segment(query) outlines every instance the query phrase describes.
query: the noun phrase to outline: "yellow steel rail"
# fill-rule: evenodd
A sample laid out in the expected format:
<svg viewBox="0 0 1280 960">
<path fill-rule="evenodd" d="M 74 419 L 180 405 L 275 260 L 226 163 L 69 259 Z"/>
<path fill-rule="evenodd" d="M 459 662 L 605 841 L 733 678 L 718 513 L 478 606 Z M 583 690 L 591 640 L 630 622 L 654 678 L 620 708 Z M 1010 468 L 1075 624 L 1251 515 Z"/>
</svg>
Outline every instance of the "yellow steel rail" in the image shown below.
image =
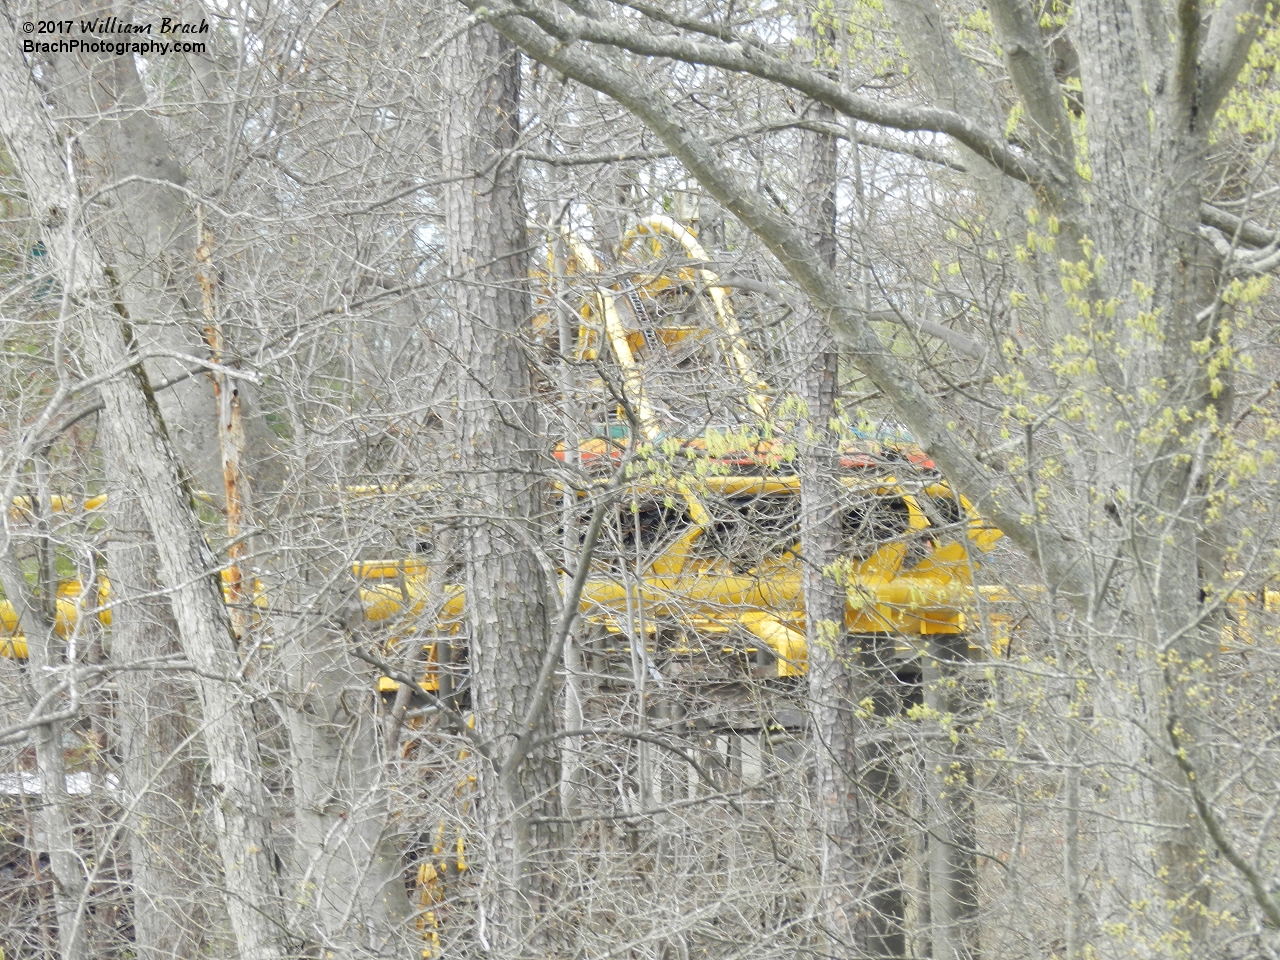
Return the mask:
<svg viewBox="0 0 1280 960">
<path fill-rule="evenodd" d="M 55 632 L 58 636 L 67 637 L 72 633 L 82 615 L 93 617 L 104 627 L 112 624 L 111 589 L 109 577 L 99 577 L 96 597 L 86 597 L 82 582 L 78 580 L 63 580 L 57 584 Z M 26 660 L 28 654 L 28 647 L 15 609 L 9 600 L 0 600 L 0 656 Z M 265 607 L 266 600 L 260 583 L 255 582 L 253 604 L 259 608 Z M 229 571 L 223 570 L 221 576 L 224 600 L 230 603 Z"/>
<path fill-rule="evenodd" d="M 682 266 L 677 271 L 677 278 L 683 282 L 702 283 L 712 301 L 712 317 L 727 346 L 726 355 L 744 388 L 750 409 L 761 418 L 767 414 L 767 386 L 758 376 L 729 301 L 728 289 L 722 284 L 717 274 L 705 265 L 709 260 L 707 253 L 690 230 L 668 216 L 656 215 L 642 219 L 623 239 L 621 256 L 626 257 L 638 248 L 648 247 L 651 255 L 660 262 L 663 236 L 676 240 L 690 260 L 703 266 Z M 646 279 L 651 283 L 661 283 L 665 278 L 655 276 Z"/>
<path fill-rule="evenodd" d="M 690 523 L 691 530 L 652 558 L 638 576 L 623 578 L 600 567 L 585 583 L 579 606 L 585 619 L 614 633 L 625 633 L 620 624 L 630 619 L 652 626 L 660 621 L 691 634 L 725 632 L 736 627 L 766 643 L 776 656 L 777 676 L 798 676 L 805 671 L 806 651 L 799 543 L 792 544 L 748 570 L 735 570 L 729 562 L 697 551 L 697 541 L 709 527 Z M 884 542 L 863 559 L 848 559 L 840 572 L 847 592 L 846 628 L 853 633 L 893 633 L 909 637 L 961 633 L 975 598 L 972 575 L 978 564 L 970 557 L 970 545 L 986 552 L 1002 534 L 982 521 L 963 498 L 957 498 L 965 516 L 959 530 L 930 536 L 930 522 L 912 494 L 890 477 L 874 481 L 845 478 L 846 487 L 885 497 L 900 497 L 910 512 L 906 537 L 925 538 L 929 549 L 904 570 L 909 547 L 904 537 Z M 420 624 L 409 632 L 442 636 L 454 635 L 461 627 L 466 596 L 460 586 L 431 587 L 426 566 L 411 560 L 404 564 L 364 563 L 353 570 L 365 579 L 366 614 L 373 620 L 399 620 Z M 721 493 L 798 493 L 797 477 L 711 477 L 699 482 Z M 933 483 L 919 490 L 921 495 L 954 497 L 945 484 Z M 432 690 L 438 686 L 432 654 L 424 682 Z M 383 680 L 383 690 L 396 690 L 394 681 Z M 647 490 L 650 494 L 670 489 L 659 486 Z"/>
<path fill-rule="evenodd" d="M 50 498 L 50 507 L 54 513 L 69 513 L 81 508 L 85 512 L 96 510 L 107 502 L 107 495 L 101 494 L 82 501 L 78 498 L 55 495 Z M 10 516 L 16 523 L 29 519 L 33 514 L 37 506 L 32 497 L 26 496 L 13 497 L 10 507 Z"/>
</svg>

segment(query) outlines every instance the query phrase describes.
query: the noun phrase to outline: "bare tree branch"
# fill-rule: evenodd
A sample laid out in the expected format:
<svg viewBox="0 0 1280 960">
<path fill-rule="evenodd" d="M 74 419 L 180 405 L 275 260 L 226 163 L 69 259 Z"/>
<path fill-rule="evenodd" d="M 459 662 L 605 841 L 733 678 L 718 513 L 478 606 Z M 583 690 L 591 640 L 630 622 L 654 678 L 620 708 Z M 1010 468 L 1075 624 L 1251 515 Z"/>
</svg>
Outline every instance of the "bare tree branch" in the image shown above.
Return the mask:
<svg viewBox="0 0 1280 960">
<path fill-rule="evenodd" d="M 749 74 L 787 86 L 856 120 L 905 132 L 928 131 L 946 134 L 966 146 L 1007 175 L 1027 183 L 1057 190 L 1063 186 L 1059 176 L 1012 146 L 1000 136 L 960 113 L 933 107 L 886 103 L 853 94 L 818 72 L 739 44 L 717 45 L 649 34 L 617 23 L 586 18 L 570 11 L 557 12 L 529 0 L 497 9 L 504 20 L 515 11 L 567 45 L 583 41 L 615 47 L 643 56 L 660 57 Z M 574 56 L 571 46 L 566 48 L 566 56 Z M 498 20 L 499 30 L 505 27 L 503 20 Z"/>
</svg>

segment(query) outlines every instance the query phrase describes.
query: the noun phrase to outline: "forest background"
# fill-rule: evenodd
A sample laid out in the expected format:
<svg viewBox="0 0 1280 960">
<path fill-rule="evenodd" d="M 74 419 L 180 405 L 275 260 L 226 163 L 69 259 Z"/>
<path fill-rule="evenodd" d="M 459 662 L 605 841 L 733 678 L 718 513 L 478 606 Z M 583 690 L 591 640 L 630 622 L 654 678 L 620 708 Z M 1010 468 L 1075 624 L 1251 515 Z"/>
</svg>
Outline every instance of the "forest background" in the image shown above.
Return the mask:
<svg viewBox="0 0 1280 960">
<path fill-rule="evenodd" d="M 1276 303 L 1280 30 L 1269 4 L 1252 0 L 844 0 L 747 4 L 580 0 L 95 5 L 5 2 L 0 20 L 1 586 L 27 655 L 0 657 L 0 947 L 5 957 L 742 957 L 1274 957 L 1280 949 L 1280 802 L 1275 597 Z M 578 602 L 591 569 L 641 577 L 637 469 L 677 478 L 690 467 L 680 443 L 646 442 L 627 376 L 580 348 L 582 306 L 639 271 L 627 233 L 657 214 L 695 231 L 703 260 L 665 246 L 657 273 L 713 271 L 733 297 L 740 346 L 767 387 L 745 391 L 712 348 L 648 390 L 667 437 L 769 436 L 781 471 L 797 476 L 807 670 L 753 669 L 727 634 L 701 681 L 646 653 L 641 609 L 612 649 Z M 867 437 L 917 443 L 953 491 L 1005 536 L 989 553 L 973 550 L 963 638 L 846 631 L 860 588 L 848 565 L 840 450 Z M 22 51 L 113 15 L 117 23 L 209 25 L 181 55 Z M 371 560 L 421 564 L 419 612 L 402 563 L 381 620 L 366 615 Z M 575 453 L 613 418 L 623 450 L 604 478 Z M 706 725 L 708 676 L 736 699 L 734 721 Z M 438 689 L 419 690 L 427 648 L 450 615 L 462 626 L 435 650 Z"/>
</svg>

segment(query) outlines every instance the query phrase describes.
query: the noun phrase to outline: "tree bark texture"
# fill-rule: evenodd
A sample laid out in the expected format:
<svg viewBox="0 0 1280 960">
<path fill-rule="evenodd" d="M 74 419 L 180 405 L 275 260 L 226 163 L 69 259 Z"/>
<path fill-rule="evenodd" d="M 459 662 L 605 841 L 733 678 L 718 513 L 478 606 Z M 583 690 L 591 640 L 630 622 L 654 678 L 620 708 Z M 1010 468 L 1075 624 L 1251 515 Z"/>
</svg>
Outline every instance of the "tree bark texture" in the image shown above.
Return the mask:
<svg viewBox="0 0 1280 960">
<path fill-rule="evenodd" d="M 198 241 L 193 206 L 181 189 L 188 178 L 173 155 L 160 124 L 147 110 L 147 97 L 133 57 L 86 53 L 55 56 L 56 83 L 48 95 L 75 134 L 81 187 L 99 194 L 86 227 L 109 257 L 118 280 L 117 295 L 129 316 L 139 346 L 157 353 L 147 364 L 153 383 L 179 376 L 191 365 L 167 354 L 206 355 L 201 329 L 200 295 L 193 263 Z M 224 485 L 219 458 L 218 407 L 209 377 L 194 375 L 167 389 L 158 398 L 171 441 L 198 489 L 221 499 Z M 101 6 L 75 1 L 60 6 L 60 15 L 74 20 L 105 16 Z M 126 19 L 131 11 L 115 11 Z"/>
<path fill-rule="evenodd" d="M 403 882 L 400 856 L 392 841 L 386 766 L 373 704 L 376 677 L 349 654 L 347 632 L 360 627 L 364 610 L 326 602 L 326 598 L 351 597 L 351 591 L 344 588 L 346 564 L 340 554 L 319 550 L 291 551 L 271 588 L 289 610 L 312 610 L 312 616 L 276 616 L 273 632 L 286 677 L 284 698 L 290 737 L 294 812 L 291 884 L 311 939 L 345 955 L 380 955 L 395 948 L 406 932 L 410 909 Z"/>
<path fill-rule="evenodd" d="M 202 735 L 208 751 L 212 786 L 218 797 L 213 812 L 227 895 L 227 909 L 243 958 L 269 960 L 282 955 L 280 894 L 271 842 L 270 817 L 250 704 L 236 681 L 241 666 L 220 587 L 216 562 L 198 527 L 188 485 L 167 436 L 144 373 L 136 364 L 119 378 L 103 382 L 101 392 L 115 447 L 123 451 L 132 486 L 137 490 L 154 538 L 162 581 L 171 588 L 170 601 L 184 653 L 200 673 L 196 683 L 202 711 Z M 131 352 L 125 338 L 128 327 L 98 304 L 89 304 L 84 311 L 86 352 L 94 370 L 118 370 Z"/>
<path fill-rule="evenodd" d="M 200 955 L 209 923 L 207 898 L 201 880 L 205 869 L 217 867 L 203 851 L 196 823 L 197 798 L 191 748 L 183 744 L 199 719 L 193 715 L 193 691 L 168 673 L 125 669 L 118 674 L 117 721 L 123 803 L 128 814 L 133 927 L 138 960 L 193 960 Z M 147 522 L 124 480 L 124 466 L 114 451 L 107 451 L 108 471 L 116 475 L 109 501 L 112 534 L 107 549 L 113 600 L 111 638 L 111 662 L 127 667 L 181 654 L 176 628 L 157 579 L 155 555 Z"/>
<path fill-rule="evenodd" d="M 484 844 L 480 937 L 501 954 L 520 953 L 544 936 L 537 919 L 550 908 L 554 884 L 556 830 L 538 820 L 557 810 L 558 761 L 554 747 L 536 742 L 551 728 L 553 711 L 539 710 L 528 756 L 511 757 L 518 737 L 527 732 L 536 679 L 552 638 L 548 586 L 533 549 L 543 505 L 539 460 L 547 454 L 547 440 L 540 435 L 521 332 L 530 315 L 526 218 L 520 192 L 518 161 L 511 157 L 519 131 L 519 58 L 514 48 L 488 25 L 473 27 L 452 44 L 443 70 L 450 83 L 443 134 L 446 214 L 450 270 L 455 292 L 457 387 L 456 422 L 461 486 L 469 517 L 464 533 L 466 604 L 476 729 L 493 753 L 480 763 L 479 813 Z"/>
<path fill-rule="evenodd" d="M 840 558 L 842 531 L 836 445 L 830 429 L 838 387 L 838 351 L 822 317 L 813 310 L 802 310 L 797 319 L 793 345 L 798 392 L 805 412 L 796 422 L 802 508 L 801 535 L 811 733 L 820 826 L 821 907 L 831 952 L 837 956 L 858 956 L 865 945 L 860 915 L 866 906 L 861 895 L 859 847 L 865 825 L 857 781 L 859 765 L 854 711 L 856 680 L 845 627 L 845 591 L 831 568 Z M 831 135 L 803 131 L 799 159 L 802 195 L 801 226 L 809 233 L 816 254 L 832 268 L 835 264 L 836 187 L 838 143 Z M 829 119 L 829 109 L 819 119 Z"/>
<path fill-rule="evenodd" d="M 968 639 L 962 635 L 937 635 L 922 656 L 923 700 L 931 715 L 941 721 L 942 736 L 931 741 L 924 753 L 926 864 L 928 880 L 928 932 L 933 960 L 970 960 L 978 956 L 978 898 L 972 762 L 964 755 L 961 717 L 966 712 L 959 675 L 961 664 L 968 659 Z"/>
</svg>

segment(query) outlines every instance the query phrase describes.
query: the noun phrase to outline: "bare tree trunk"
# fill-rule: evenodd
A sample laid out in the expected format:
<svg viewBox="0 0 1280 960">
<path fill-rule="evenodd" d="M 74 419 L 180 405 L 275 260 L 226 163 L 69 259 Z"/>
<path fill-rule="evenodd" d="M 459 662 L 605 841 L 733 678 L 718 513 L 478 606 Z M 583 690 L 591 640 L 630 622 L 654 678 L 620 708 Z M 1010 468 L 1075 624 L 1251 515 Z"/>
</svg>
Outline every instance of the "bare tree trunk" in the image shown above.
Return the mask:
<svg viewBox="0 0 1280 960">
<path fill-rule="evenodd" d="M 445 177 L 453 178 L 444 191 L 450 268 L 455 287 L 458 375 L 456 418 L 461 483 L 470 517 L 464 533 L 465 576 L 476 730 L 494 751 L 480 766 L 480 814 L 486 858 L 479 930 L 481 942 L 501 955 L 532 947 L 547 935 L 536 927 L 538 916 L 550 908 L 554 886 L 555 826 L 540 821 L 557 810 L 558 762 L 554 747 L 537 741 L 552 728 L 552 713 L 537 698 L 537 679 L 552 642 L 547 584 L 534 552 L 543 500 L 538 461 L 547 454 L 533 405 L 528 363 L 518 336 L 529 315 L 526 216 L 520 193 L 518 163 L 508 155 L 517 144 L 520 66 L 517 51 L 489 26 L 475 26 L 453 43 L 443 71 L 452 82 L 443 133 Z"/>
<path fill-rule="evenodd" d="M 345 955 L 382 954 L 400 947 L 410 909 L 402 877 L 400 857 L 388 835 L 390 816 L 386 768 L 373 704 L 375 680 L 368 669 L 360 669 L 347 650 L 346 631 L 358 626 L 364 611 L 357 607 L 319 609 L 313 617 L 279 617 L 273 634 L 286 674 L 285 699 L 290 737 L 295 822 L 293 852 L 294 896 L 302 906 L 314 940 Z M 330 552 L 327 557 L 305 555 L 303 563 L 283 568 L 272 593 L 286 599 L 286 609 L 303 610 L 324 606 L 326 597 L 342 596 L 343 558 Z"/>
<path fill-rule="evenodd" d="M 136 366 L 117 379 L 108 380 L 100 387 L 107 417 L 154 536 L 161 577 L 170 588 L 171 603 L 184 652 L 200 674 L 196 682 L 202 708 L 203 738 L 208 748 L 212 786 L 220 798 L 213 811 L 227 892 L 227 909 L 244 959 L 267 960 L 281 955 L 280 897 L 270 839 L 270 814 L 263 785 L 253 716 L 235 679 L 241 670 L 217 575 L 217 563 L 198 529 L 193 506 L 181 498 L 190 491 L 171 449 L 144 373 Z M 93 303 L 87 308 L 86 341 L 94 370 L 118 370 L 128 353 L 119 323 L 101 316 L 102 309 Z"/>
<path fill-rule="evenodd" d="M 199 957 L 207 922 L 204 905 L 208 893 L 200 881 L 207 858 L 193 829 L 196 803 L 192 760 L 182 741 L 189 735 L 189 697 L 167 673 L 124 669 L 116 680 L 122 802 L 129 816 L 129 839 L 134 945 L 140 960 Z M 124 667 L 181 653 L 168 603 L 157 594 L 156 561 L 146 521 L 127 487 L 117 481 L 110 494 L 111 537 L 107 550 L 113 597 L 111 662 Z M 106 450 L 107 471 L 121 481 L 124 469 L 117 451 Z"/>
<path fill-rule="evenodd" d="M 880 789 L 892 791 L 895 782 L 884 758 L 871 756 L 858 744 L 856 706 L 864 689 L 865 666 L 853 652 L 845 627 L 846 591 L 831 569 L 840 557 L 842 544 L 841 487 L 836 471 L 839 457 L 838 440 L 829 426 L 836 415 L 840 355 L 825 321 L 815 311 L 805 310 L 796 323 L 795 356 L 806 416 L 797 424 L 802 503 L 801 526 L 810 702 L 817 793 L 821 818 L 822 911 L 834 955 L 868 957 L 899 956 L 903 953 L 901 888 L 893 874 L 896 864 L 881 862 L 888 838 L 879 835 L 872 785 L 859 780 L 873 770 Z M 801 225 L 826 267 L 835 268 L 837 252 L 835 233 L 838 142 L 830 133 L 801 132 Z M 834 112 L 823 106 L 814 106 L 815 119 L 833 124 Z"/>
<path fill-rule="evenodd" d="M 834 473 L 834 443 L 828 424 L 834 415 L 838 378 L 838 352 L 823 319 L 808 309 L 797 320 L 795 355 L 806 416 L 797 422 L 802 505 L 801 530 L 811 728 L 821 829 L 821 910 L 834 955 L 855 956 L 861 947 L 858 850 L 864 823 L 860 815 L 857 784 L 858 764 L 854 709 L 855 677 L 844 621 L 846 604 L 844 590 L 829 569 L 839 560 L 841 539 L 840 484 Z M 812 235 L 829 265 L 835 264 L 835 189 L 837 142 L 833 136 L 805 131 L 802 136 L 801 158 L 804 228 Z"/>
<path fill-rule="evenodd" d="M 84 225 L 108 256 L 117 281 L 114 293 L 131 319 L 135 341 L 148 354 L 147 373 L 153 382 L 172 381 L 156 398 L 174 449 L 197 490 L 226 505 L 232 561 L 244 558 L 249 544 L 237 540 L 249 496 L 246 464 L 241 463 L 247 440 L 260 445 L 275 438 L 253 405 L 249 381 L 221 372 L 192 376 L 192 355 L 236 368 L 235 344 L 227 344 L 220 309 L 214 232 L 190 195 L 200 189 L 175 158 L 166 132 L 149 108 L 148 94 L 133 57 L 87 53 L 57 55 L 47 101 L 68 118 L 83 176 L 81 187 L 96 192 L 93 221 Z M 63 0 L 57 15 L 75 20 L 108 16 L 101 6 L 78 0 Z M 212 129 L 218 119 L 218 91 L 206 90 L 207 100 L 199 105 Z M 190 60 L 202 83 L 212 84 L 206 62 L 195 56 Z M 238 562 L 229 566 L 232 601 L 242 600 L 237 576 Z M 271 470 L 268 451 L 253 451 L 263 455 L 256 478 Z M 232 618 L 238 632 L 244 628 L 237 609 Z M 130 18 L 129 8 L 113 11 L 123 20 Z"/>
<path fill-rule="evenodd" d="M 37 839 L 38 847 L 48 853 L 53 879 L 53 895 L 58 924 L 59 955 L 64 960 L 89 960 L 88 912 L 80 910 L 86 887 L 81 855 L 76 849 L 71 802 L 66 789 L 63 735 L 66 728 L 61 721 L 52 721 L 38 727 L 34 732 L 36 761 L 40 777 L 40 812 L 37 821 L 41 832 Z M 37 684 L 37 691 L 42 697 L 53 684 Z M 39 671 L 40 657 L 32 656 L 28 664 Z M 33 654 L 35 649 L 28 634 L 29 649 Z"/>
<path fill-rule="evenodd" d="M 934 749 L 925 749 L 925 806 L 931 954 L 932 960 L 970 960 L 977 956 L 977 881 L 975 849 L 972 765 L 964 755 L 959 728 L 943 727 L 944 735 L 931 740 Z M 922 677 L 924 702 L 934 716 L 955 718 L 962 715 L 964 704 L 958 692 L 958 664 L 967 657 L 967 639 L 961 635 L 937 635 L 922 658 Z"/>
<path fill-rule="evenodd" d="M 395 949 L 410 911 L 402 880 L 400 857 L 387 835 L 390 817 L 387 777 L 373 705 L 374 677 L 367 666 L 349 655 L 346 632 L 361 625 L 364 613 L 348 588 L 349 559 L 331 546 L 342 541 L 341 532 L 330 527 L 309 543 L 293 543 L 289 551 L 276 554 L 276 581 L 271 590 L 279 610 L 297 612 L 276 616 L 271 633 L 284 668 L 295 818 L 292 850 L 294 899 L 302 908 L 309 934 L 327 949 L 347 954 Z M 225 584 L 235 635 L 247 643 L 251 638 L 253 577 L 243 565 L 249 557 L 243 531 L 252 506 L 250 486 L 242 464 L 247 442 L 239 399 L 240 385 L 229 372 L 214 375 L 229 564 Z M 201 225 L 196 253 L 206 343 L 216 361 L 231 362 L 235 344 L 226 343 L 221 315 L 213 232 Z M 302 497 L 303 510 L 322 516 L 323 505 Z"/>
<path fill-rule="evenodd" d="M 564 269 L 568 262 L 568 251 L 562 236 L 549 239 L 554 245 L 554 279 L 557 307 L 559 359 L 557 370 L 562 401 L 565 407 L 562 425 L 565 467 L 574 470 L 581 469 L 580 432 L 585 412 L 579 398 L 579 389 L 573 363 L 577 341 L 576 317 L 567 306 Z M 584 705 L 586 681 L 582 648 L 582 631 L 579 625 L 567 633 L 564 643 L 564 676 L 562 698 L 562 727 L 570 733 L 582 730 L 585 723 Z M 568 596 L 572 571 L 576 564 L 583 531 L 580 522 L 577 490 L 566 482 L 561 495 L 562 554 L 561 593 Z M 569 817 L 578 816 L 581 797 L 585 789 L 585 771 L 582 766 L 582 745 L 579 737 L 569 736 L 561 746 L 561 802 L 564 814 Z M 614 222 L 606 216 L 604 222 Z"/>
<path fill-rule="evenodd" d="M 180 188 L 186 185 L 187 176 L 173 155 L 162 127 L 147 110 L 147 95 L 132 57 L 109 54 L 57 54 L 54 85 L 48 99 L 72 119 L 70 123 L 83 164 L 84 188 L 101 191 L 91 229 L 118 278 L 116 296 L 131 318 L 139 346 L 155 350 L 146 367 L 154 382 L 182 375 L 191 365 L 171 354 L 206 355 L 195 264 L 198 241 L 193 207 Z M 218 408 L 210 378 L 201 375 L 183 380 L 161 394 L 160 404 L 172 446 L 199 489 L 221 498 L 223 487 L 219 450 Z M 61 15 L 67 18 L 104 16 L 101 7 L 74 0 L 61 5 Z"/>
</svg>

